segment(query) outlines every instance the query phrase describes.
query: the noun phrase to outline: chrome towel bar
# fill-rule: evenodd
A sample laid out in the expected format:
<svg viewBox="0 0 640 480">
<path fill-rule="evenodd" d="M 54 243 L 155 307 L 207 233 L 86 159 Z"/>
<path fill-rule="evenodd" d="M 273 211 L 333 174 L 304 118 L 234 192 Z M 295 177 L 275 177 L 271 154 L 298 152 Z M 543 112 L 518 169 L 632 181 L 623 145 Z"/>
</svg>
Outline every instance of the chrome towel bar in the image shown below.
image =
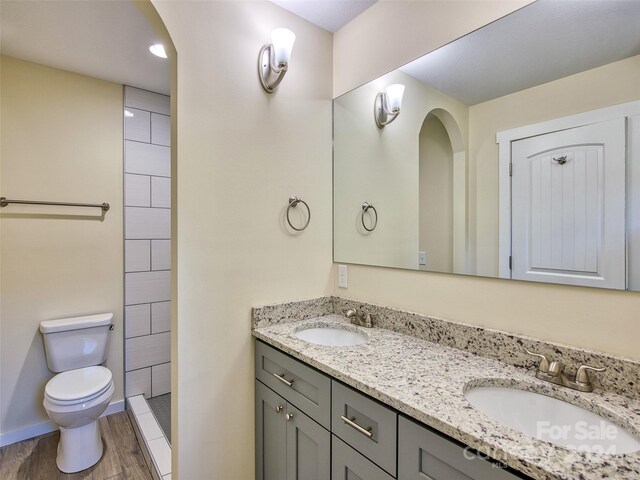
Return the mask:
<svg viewBox="0 0 640 480">
<path fill-rule="evenodd" d="M 0 197 L 0 207 L 5 207 L 11 204 L 37 205 L 60 206 L 88 207 L 93 208 L 101 208 L 102 212 L 107 212 L 110 208 L 109 203 L 94 204 L 86 203 L 53 202 L 47 201 L 40 201 L 22 200 L 8 199 L 4 197 Z"/>
</svg>

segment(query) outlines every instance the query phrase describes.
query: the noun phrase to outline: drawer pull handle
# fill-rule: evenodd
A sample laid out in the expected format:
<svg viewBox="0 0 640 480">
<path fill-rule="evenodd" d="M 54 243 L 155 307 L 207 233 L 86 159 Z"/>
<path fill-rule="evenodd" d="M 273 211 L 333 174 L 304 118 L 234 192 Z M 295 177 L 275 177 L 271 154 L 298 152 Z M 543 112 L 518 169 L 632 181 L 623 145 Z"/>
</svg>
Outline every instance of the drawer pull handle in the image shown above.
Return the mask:
<svg viewBox="0 0 640 480">
<path fill-rule="evenodd" d="M 353 417 L 349 418 L 342 415 L 341 418 L 343 422 L 355 429 L 369 438 L 373 437 L 372 428 L 373 427 L 369 427 L 365 428 L 354 422 L 355 418 L 356 417 Z"/>
<path fill-rule="evenodd" d="M 291 413 L 286 413 L 286 420 L 287 422 L 292 420 L 294 415 Z"/>
<path fill-rule="evenodd" d="M 282 409 L 283 411 L 283 406 L 281 405 L 276 405 L 275 408 L 276 413 L 281 413 Z"/>
<path fill-rule="evenodd" d="M 290 387 L 292 387 L 294 381 L 293 379 L 289 381 L 284 376 L 284 374 L 280 375 L 276 373 L 273 373 L 274 378 L 275 377 L 283 383 Z"/>
</svg>

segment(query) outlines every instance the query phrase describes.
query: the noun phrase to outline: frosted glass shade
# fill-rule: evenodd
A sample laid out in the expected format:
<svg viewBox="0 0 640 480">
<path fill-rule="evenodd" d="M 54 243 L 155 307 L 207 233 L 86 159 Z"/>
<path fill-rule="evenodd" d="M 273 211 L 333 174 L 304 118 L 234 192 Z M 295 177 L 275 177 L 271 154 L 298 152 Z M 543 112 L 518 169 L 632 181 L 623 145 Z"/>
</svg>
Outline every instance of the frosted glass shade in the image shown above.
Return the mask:
<svg viewBox="0 0 640 480">
<path fill-rule="evenodd" d="M 401 84 L 393 84 L 386 87 L 387 104 L 390 111 L 399 110 L 401 106 L 404 92 L 405 86 Z"/>
<path fill-rule="evenodd" d="M 288 64 L 290 59 L 292 48 L 295 41 L 295 35 L 291 30 L 284 28 L 278 28 L 273 30 L 271 34 L 272 43 L 274 54 L 275 65 L 286 63 Z"/>
</svg>

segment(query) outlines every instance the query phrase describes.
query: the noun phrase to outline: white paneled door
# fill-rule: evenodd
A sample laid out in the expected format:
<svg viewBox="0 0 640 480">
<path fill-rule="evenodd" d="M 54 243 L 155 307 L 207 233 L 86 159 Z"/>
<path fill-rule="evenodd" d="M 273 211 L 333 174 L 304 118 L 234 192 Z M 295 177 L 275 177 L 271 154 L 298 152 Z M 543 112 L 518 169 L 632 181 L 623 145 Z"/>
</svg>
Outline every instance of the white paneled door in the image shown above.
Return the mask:
<svg viewBox="0 0 640 480">
<path fill-rule="evenodd" d="M 625 287 L 625 119 L 619 119 L 546 134 L 512 142 L 512 278 L 542 282 L 621 289 Z"/>
</svg>

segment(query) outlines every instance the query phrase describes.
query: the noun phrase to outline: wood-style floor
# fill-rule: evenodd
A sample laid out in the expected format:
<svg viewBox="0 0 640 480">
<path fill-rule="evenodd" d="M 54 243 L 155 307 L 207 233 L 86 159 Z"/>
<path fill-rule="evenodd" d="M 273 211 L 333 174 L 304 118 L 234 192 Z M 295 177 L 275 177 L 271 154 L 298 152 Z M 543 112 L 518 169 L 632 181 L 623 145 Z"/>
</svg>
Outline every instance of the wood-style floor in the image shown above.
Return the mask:
<svg viewBox="0 0 640 480">
<path fill-rule="evenodd" d="M 100 461 L 90 469 L 73 474 L 63 474 L 58 470 L 55 462 L 59 437 L 59 431 L 0 448 L 0 480 L 7 480 L 118 480 L 153 480 L 141 451 L 126 411 L 108 416 L 99 418 L 99 423 L 105 450 Z"/>
</svg>

